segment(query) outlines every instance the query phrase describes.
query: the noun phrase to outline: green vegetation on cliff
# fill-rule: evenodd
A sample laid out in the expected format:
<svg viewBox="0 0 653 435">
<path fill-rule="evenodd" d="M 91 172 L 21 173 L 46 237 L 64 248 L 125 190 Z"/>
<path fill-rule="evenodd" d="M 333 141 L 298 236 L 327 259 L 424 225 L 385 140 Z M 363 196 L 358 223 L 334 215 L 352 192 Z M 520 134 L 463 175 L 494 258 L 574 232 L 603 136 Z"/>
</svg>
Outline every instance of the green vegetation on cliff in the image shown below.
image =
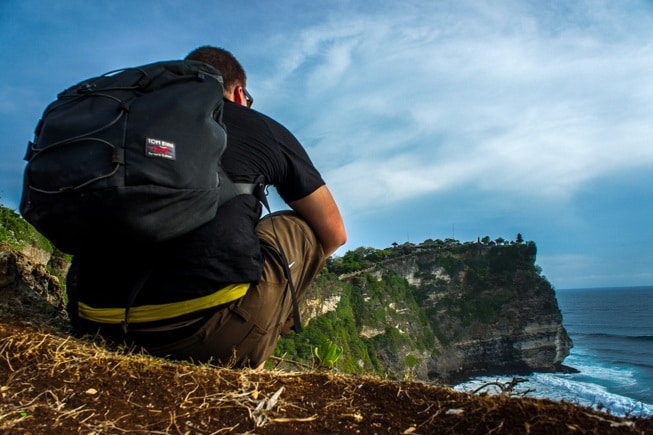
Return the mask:
<svg viewBox="0 0 653 435">
<path fill-rule="evenodd" d="M 448 346 L 468 333 L 469 329 L 478 329 L 515 315 L 505 308 L 521 296 L 546 282 L 535 262 L 537 249 L 533 242 L 524 243 L 518 235 L 518 242 L 508 243 L 480 242 L 462 244 L 454 240 L 425 242 L 419 245 L 396 246 L 386 249 L 360 248 L 328 261 L 327 266 L 307 295 L 307 299 L 320 301 L 334 294 L 340 295 L 340 300 L 334 310 L 311 319 L 303 332 L 282 338 L 275 355 L 310 364 L 312 348 L 329 339 L 345 349 L 337 368 L 349 373 L 371 373 L 394 377 L 407 374 L 425 358 L 445 352 Z M 406 276 L 411 275 L 411 284 Z"/>
<path fill-rule="evenodd" d="M 13 248 L 17 249 L 21 249 L 28 245 L 34 246 L 49 252 L 53 251 L 53 246 L 46 238 L 39 233 L 26 221 L 16 212 L 0 204 L 0 244 L 7 244 Z"/>
</svg>

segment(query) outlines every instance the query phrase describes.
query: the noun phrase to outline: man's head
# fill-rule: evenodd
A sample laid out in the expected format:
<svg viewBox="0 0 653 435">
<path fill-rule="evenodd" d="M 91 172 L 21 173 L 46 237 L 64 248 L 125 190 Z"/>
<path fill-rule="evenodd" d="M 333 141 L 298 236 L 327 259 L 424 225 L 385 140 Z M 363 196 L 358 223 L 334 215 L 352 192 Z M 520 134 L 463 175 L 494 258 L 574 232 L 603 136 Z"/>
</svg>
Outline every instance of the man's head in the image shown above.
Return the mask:
<svg viewBox="0 0 653 435">
<path fill-rule="evenodd" d="M 246 84 L 247 78 L 243 67 L 233 55 L 228 51 L 220 48 L 209 46 L 203 46 L 194 50 L 186 56 L 186 59 L 200 61 L 211 65 L 220 71 L 223 77 L 224 83 L 224 97 L 238 104 L 245 105 L 249 107 L 252 105 L 253 99 L 246 89 Z"/>
</svg>

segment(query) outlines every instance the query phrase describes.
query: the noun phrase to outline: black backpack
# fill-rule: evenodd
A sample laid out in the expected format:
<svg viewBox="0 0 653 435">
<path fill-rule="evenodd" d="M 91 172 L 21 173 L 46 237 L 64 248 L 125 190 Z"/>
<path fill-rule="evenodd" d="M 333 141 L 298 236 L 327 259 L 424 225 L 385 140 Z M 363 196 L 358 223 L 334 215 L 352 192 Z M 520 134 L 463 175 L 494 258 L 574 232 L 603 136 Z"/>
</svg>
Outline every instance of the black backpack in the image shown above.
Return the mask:
<svg viewBox="0 0 653 435">
<path fill-rule="evenodd" d="M 233 185 L 221 171 L 220 159 L 226 147 L 226 131 L 222 123 L 223 87 L 221 74 L 210 65 L 194 61 L 165 61 L 112 72 L 86 80 L 63 91 L 45 110 L 27 150 L 23 190 L 20 208 L 22 215 L 61 250 L 73 254 L 84 252 L 88 248 L 123 243 L 153 243 L 172 239 L 196 228 L 213 218 L 219 204 L 239 193 L 251 193 L 251 185 Z"/>
</svg>

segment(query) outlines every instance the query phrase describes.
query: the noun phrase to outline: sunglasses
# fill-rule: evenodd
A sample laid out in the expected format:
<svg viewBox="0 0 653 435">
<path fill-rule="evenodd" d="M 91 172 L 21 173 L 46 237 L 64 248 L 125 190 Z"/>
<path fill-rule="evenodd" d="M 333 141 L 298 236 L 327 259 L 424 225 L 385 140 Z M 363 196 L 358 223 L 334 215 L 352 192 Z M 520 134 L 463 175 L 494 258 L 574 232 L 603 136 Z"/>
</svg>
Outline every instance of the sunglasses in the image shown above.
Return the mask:
<svg viewBox="0 0 653 435">
<path fill-rule="evenodd" d="M 245 98 L 248 109 L 249 107 L 250 109 L 253 104 L 254 100 L 250 93 L 248 92 L 246 88 L 242 87 Z"/>
</svg>

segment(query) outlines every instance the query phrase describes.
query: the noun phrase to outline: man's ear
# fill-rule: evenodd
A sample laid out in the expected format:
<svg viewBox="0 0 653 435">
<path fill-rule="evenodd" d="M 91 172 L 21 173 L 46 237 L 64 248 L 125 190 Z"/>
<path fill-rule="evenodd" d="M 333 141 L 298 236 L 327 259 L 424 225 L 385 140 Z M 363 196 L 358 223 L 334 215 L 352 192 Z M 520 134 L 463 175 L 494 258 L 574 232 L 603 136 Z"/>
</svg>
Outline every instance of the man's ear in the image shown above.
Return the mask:
<svg viewBox="0 0 653 435">
<path fill-rule="evenodd" d="M 235 85 L 237 86 L 234 86 L 233 98 L 233 102 L 242 106 L 246 106 L 247 104 L 245 101 L 245 92 L 243 91 L 243 87 L 239 85 Z"/>
</svg>

